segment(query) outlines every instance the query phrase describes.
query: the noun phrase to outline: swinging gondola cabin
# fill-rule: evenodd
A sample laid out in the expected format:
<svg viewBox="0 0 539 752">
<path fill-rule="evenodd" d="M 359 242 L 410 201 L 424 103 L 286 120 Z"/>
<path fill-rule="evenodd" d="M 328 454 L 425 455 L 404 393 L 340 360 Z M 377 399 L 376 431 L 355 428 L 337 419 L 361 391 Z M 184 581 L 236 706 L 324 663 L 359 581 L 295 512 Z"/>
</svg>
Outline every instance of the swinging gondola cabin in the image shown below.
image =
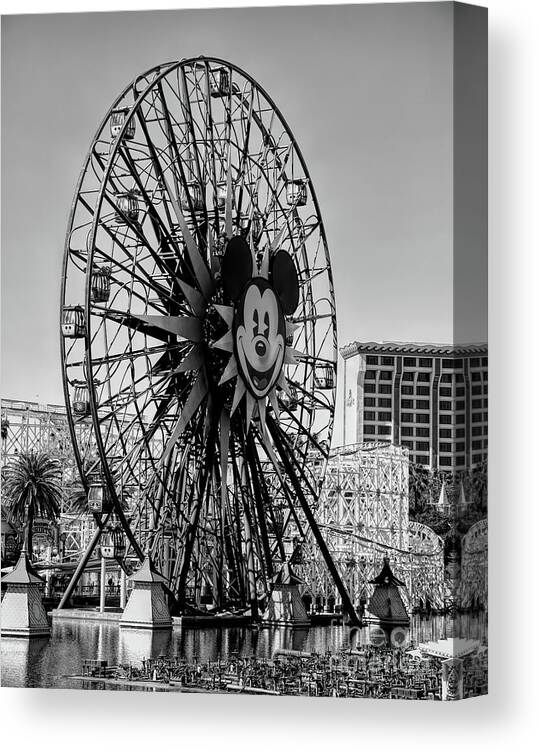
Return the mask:
<svg viewBox="0 0 539 752">
<path fill-rule="evenodd" d="M 252 239 L 252 246 L 256 248 L 262 229 L 262 219 L 259 212 L 254 212 L 252 216 L 249 214 L 242 214 L 240 221 L 240 233 L 251 245 L 251 237 Z"/>
<path fill-rule="evenodd" d="M 88 489 L 88 507 L 89 511 L 95 514 L 105 514 L 112 511 L 112 501 L 109 489 L 103 478 L 94 478 L 90 483 Z"/>
<path fill-rule="evenodd" d="M 218 68 L 210 71 L 210 92 L 212 97 L 216 98 L 230 95 L 230 75 L 228 69 L 224 67 Z"/>
<path fill-rule="evenodd" d="M 107 303 L 109 300 L 111 288 L 111 271 L 109 267 L 103 266 L 95 269 L 91 278 L 91 299 L 93 303 Z"/>
<path fill-rule="evenodd" d="M 72 409 L 74 414 L 80 417 L 87 417 L 90 413 L 89 391 L 85 382 L 74 382 Z"/>
<path fill-rule="evenodd" d="M 305 206 L 307 202 L 307 188 L 306 181 L 301 179 L 287 181 L 286 190 L 287 204 L 290 206 Z"/>
<path fill-rule="evenodd" d="M 102 558 L 113 560 L 114 559 L 118 561 L 124 558 L 126 550 L 126 546 L 125 537 L 123 531 L 119 525 L 114 525 L 109 527 L 102 533 L 100 546 Z"/>
<path fill-rule="evenodd" d="M 322 390 L 332 390 L 334 387 L 334 367 L 330 364 L 316 366 L 314 378 L 315 388 Z"/>
<path fill-rule="evenodd" d="M 63 337 L 68 338 L 79 338 L 84 336 L 84 312 L 82 306 L 64 306 L 62 312 L 62 320 L 61 329 Z"/>
<path fill-rule="evenodd" d="M 120 108 L 112 110 L 110 118 L 110 133 L 112 139 L 116 139 L 119 135 L 129 115 L 129 108 Z M 131 140 L 134 138 L 136 130 L 136 124 L 134 118 L 132 118 L 127 125 L 122 139 Z"/>
<path fill-rule="evenodd" d="M 204 210 L 204 203 L 202 189 L 199 183 L 191 180 L 187 185 L 186 189 L 182 191 L 182 194 L 180 198 L 180 203 L 181 207 L 184 212 L 200 212 Z"/>
<path fill-rule="evenodd" d="M 127 191 L 127 192 L 116 193 L 115 200 L 116 211 L 115 216 L 116 223 L 120 225 L 138 221 L 139 213 L 139 199 L 136 191 Z"/>
<path fill-rule="evenodd" d="M 216 198 L 216 203 L 218 208 L 221 209 L 225 207 L 227 195 L 227 187 L 226 183 L 219 183 L 217 187 Z"/>
<path fill-rule="evenodd" d="M 289 385 L 289 395 L 284 394 L 284 404 L 286 409 L 291 412 L 296 412 L 298 408 L 299 401 L 298 396 L 298 392 L 297 388 L 293 385 Z"/>
</svg>

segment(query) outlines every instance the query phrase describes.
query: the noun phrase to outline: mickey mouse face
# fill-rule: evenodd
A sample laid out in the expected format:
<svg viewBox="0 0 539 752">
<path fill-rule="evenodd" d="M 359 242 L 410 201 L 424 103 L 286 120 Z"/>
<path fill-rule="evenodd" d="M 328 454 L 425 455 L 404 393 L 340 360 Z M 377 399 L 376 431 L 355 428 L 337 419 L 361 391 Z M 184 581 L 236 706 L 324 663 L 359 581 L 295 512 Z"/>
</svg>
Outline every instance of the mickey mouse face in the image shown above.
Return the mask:
<svg viewBox="0 0 539 752">
<path fill-rule="evenodd" d="M 299 286 L 295 265 L 289 254 L 279 250 L 273 257 L 270 264 L 269 279 L 258 276 L 253 277 L 253 262 L 250 248 L 242 238 L 234 237 L 229 241 L 222 263 L 222 276 L 225 293 L 235 302 L 235 310 L 233 327 L 234 345 L 238 369 L 246 386 L 255 398 L 262 399 L 270 392 L 280 375 L 285 355 L 286 326 L 284 316 L 293 313 L 299 303 Z"/>
</svg>

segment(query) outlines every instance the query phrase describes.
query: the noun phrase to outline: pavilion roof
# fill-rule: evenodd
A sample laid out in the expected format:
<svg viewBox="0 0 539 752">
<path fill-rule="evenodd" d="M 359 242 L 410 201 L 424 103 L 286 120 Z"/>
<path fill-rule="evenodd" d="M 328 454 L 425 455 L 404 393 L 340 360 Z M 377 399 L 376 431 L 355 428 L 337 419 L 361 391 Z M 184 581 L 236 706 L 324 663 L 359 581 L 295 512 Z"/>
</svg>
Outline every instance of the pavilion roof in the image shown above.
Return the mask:
<svg viewBox="0 0 539 752">
<path fill-rule="evenodd" d="M 383 566 L 379 574 L 374 579 L 370 580 L 370 584 L 382 586 L 392 586 L 397 587 L 404 586 L 405 583 L 396 577 L 393 573 L 390 566 L 388 557 L 384 557 Z"/>
<path fill-rule="evenodd" d="M 155 582 L 165 582 L 167 579 L 156 570 L 149 554 L 147 553 L 140 568 L 129 578 L 132 582 L 148 583 Z"/>
<path fill-rule="evenodd" d="M 33 568 L 26 554 L 26 550 L 23 548 L 16 565 L 13 570 L 2 578 L 2 584 L 32 584 L 44 582 L 44 578 L 38 575 Z"/>
</svg>

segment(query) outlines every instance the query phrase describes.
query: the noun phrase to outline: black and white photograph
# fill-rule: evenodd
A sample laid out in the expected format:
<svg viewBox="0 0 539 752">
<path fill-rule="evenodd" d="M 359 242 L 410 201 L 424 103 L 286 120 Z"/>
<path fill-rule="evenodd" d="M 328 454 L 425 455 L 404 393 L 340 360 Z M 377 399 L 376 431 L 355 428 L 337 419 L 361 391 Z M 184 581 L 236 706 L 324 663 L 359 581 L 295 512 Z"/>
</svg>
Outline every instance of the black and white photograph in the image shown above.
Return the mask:
<svg viewBox="0 0 539 752">
<path fill-rule="evenodd" d="M 487 9 L 458 2 L 415 3 L 35 14 L 2 16 L 1 687 L 275 696 L 450 701 L 488 694 L 488 654 Z"/>
</svg>

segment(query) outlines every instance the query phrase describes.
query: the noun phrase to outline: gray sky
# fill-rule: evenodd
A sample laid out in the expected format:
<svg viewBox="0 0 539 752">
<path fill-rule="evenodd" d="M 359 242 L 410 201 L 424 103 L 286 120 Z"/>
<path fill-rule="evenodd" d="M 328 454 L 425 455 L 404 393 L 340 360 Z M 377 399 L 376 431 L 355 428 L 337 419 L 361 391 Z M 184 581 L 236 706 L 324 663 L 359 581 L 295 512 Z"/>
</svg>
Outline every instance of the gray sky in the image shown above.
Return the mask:
<svg viewBox="0 0 539 752">
<path fill-rule="evenodd" d="M 453 326 L 452 295 L 452 40 L 451 3 L 436 4 L 380 5 L 25 16 L 2 18 L 2 396 L 50 402 L 62 402 L 58 338 L 58 315 L 61 259 L 68 215 L 78 174 L 95 129 L 116 95 L 135 75 L 157 63 L 200 54 L 220 56 L 244 68 L 269 92 L 288 121 L 304 155 L 317 192 L 327 232 L 335 280 L 340 346 L 358 338 L 451 342 Z M 483 319 L 470 324 L 470 341 L 487 338 Z"/>
</svg>

